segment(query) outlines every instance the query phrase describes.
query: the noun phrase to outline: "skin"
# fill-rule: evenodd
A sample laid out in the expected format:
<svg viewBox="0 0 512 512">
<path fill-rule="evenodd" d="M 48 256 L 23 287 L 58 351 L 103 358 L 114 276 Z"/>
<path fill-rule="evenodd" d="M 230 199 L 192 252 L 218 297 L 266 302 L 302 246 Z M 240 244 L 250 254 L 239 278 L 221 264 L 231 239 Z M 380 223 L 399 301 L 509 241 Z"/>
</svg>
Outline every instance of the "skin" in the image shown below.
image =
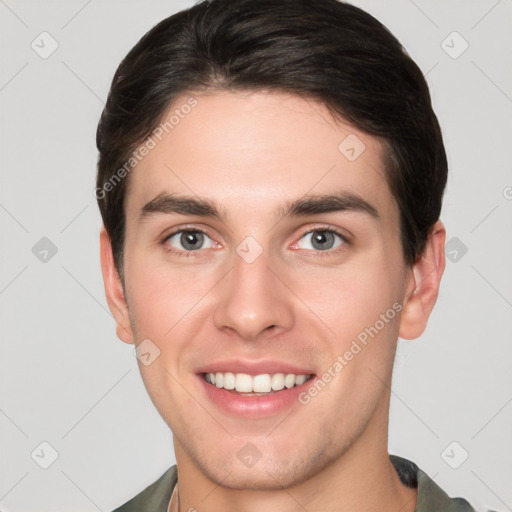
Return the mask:
<svg viewBox="0 0 512 512">
<path fill-rule="evenodd" d="M 436 301 L 444 266 L 445 229 L 440 221 L 433 226 L 423 254 L 413 266 L 405 264 L 400 240 L 398 208 L 386 182 L 380 140 L 332 118 L 323 104 L 284 93 L 218 91 L 208 94 L 192 94 L 199 104 L 142 160 L 131 174 L 125 205 L 126 221 L 124 288 L 114 264 L 108 234 L 101 232 L 101 260 L 107 298 L 121 341 L 138 344 L 148 337 L 161 352 L 151 365 L 139 365 L 146 388 L 159 413 L 172 430 L 178 470 L 181 510 L 235 511 L 278 510 L 321 510 L 414 511 L 417 492 L 402 485 L 388 457 L 387 444 L 391 376 L 398 335 L 409 340 L 421 335 Z M 199 366 L 230 357 L 254 360 L 272 359 L 312 369 L 320 376 L 343 354 L 361 331 L 375 323 L 396 302 L 403 308 L 307 405 L 296 402 L 286 413 L 250 420 L 225 413 L 209 400 L 194 372 Z M 375 207 L 379 218 L 355 210 L 283 218 L 276 223 L 276 212 L 290 201 L 314 194 L 327 194 L 342 190 L 356 194 Z M 193 215 L 157 213 L 138 220 L 143 206 L 164 192 L 208 199 L 217 203 L 227 216 L 221 220 Z M 208 234 L 201 249 L 187 252 L 177 237 L 162 243 L 164 236 L 183 227 L 199 229 Z M 346 243 L 335 237 L 334 247 L 315 251 L 310 230 L 331 228 L 348 237 Z M 349 134 L 355 134 L 367 147 L 355 161 L 349 161 L 337 148 Z M 261 255 L 250 264 L 238 255 L 235 248 L 249 235 L 264 249 Z M 245 467 L 235 455 L 250 441 L 263 455 L 253 467 Z M 185 103 L 191 94 L 182 94 L 168 110 Z M 176 255 L 165 250 L 171 246 L 183 252 Z"/>
</svg>

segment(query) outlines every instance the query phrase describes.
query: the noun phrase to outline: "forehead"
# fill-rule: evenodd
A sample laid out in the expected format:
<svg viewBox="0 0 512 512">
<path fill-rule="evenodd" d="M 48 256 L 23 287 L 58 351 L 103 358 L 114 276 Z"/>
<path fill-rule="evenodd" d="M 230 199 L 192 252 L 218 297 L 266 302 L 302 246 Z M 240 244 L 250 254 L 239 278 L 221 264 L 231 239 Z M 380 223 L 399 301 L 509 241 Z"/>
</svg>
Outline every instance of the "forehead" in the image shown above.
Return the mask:
<svg viewBox="0 0 512 512">
<path fill-rule="evenodd" d="M 383 162 L 383 148 L 379 140 L 346 123 L 335 121 L 322 103 L 302 98 L 293 94 L 270 92 L 237 92 L 220 91 L 208 94 L 186 93 L 176 97 L 153 136 L 154 145 L 131 173 L 126 201 L 127 211 L 135 215 L 140 208 L 159 194 L 168 193 L 191 195 L 223 202 L 227 209 L 240 207 L 256 213 L 308 194 L 321 194 L 343 191 L 360 195 L 373 204 L 385 216 L 396 216 L 396 208 L 387 184 Z"/>
</svg>

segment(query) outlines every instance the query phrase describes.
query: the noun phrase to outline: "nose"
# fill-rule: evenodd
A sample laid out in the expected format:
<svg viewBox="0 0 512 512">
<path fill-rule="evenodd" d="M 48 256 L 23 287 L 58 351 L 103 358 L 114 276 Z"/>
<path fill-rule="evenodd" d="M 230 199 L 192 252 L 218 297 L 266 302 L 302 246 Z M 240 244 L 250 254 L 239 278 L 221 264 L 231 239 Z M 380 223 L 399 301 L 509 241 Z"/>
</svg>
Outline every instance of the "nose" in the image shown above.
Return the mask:
<svg viewBox="0 0 512 512">
<path fill-rule="evenodd" d="M 293 295 L 284 283 L 285 279 L 279 275 L 279 271 L 271 267 L 264 251 L 256 260 L 249 263 L 237 254 L 234 255 L 233 267 L 217 288 L 218 300 L 214 315 L 214 322 L 217 328 L 224 331 L 236 332 L 241 339 L 248 341 L 254 341 L 266 335 L 274 336 L 291 328 L 294 324 L 293 303 Z"/>
</svg>

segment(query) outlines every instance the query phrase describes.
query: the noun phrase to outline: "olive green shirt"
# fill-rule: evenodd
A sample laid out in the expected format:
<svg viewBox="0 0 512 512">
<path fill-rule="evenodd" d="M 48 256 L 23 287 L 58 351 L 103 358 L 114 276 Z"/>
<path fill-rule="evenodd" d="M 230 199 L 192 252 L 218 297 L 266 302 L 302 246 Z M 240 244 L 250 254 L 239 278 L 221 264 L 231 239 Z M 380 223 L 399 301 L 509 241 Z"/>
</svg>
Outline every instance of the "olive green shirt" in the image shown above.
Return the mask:
<svg viewBox="0 0 512 512">
<path fill-rule="evenodd" d="M 396 469 L 401 481 L 409 487 L 417 487 L 418 491 L 415 512 L 476 512 L 464 498 L 451 498 L 425 473 L 413 462 L 395 455 L 390 455 L 390 459 Z M 167 512 L 172 492 L 177 481 L 177 470 L 175 465 L 167 470 L 160 478 L 122 506 L 112 512 Z"/>
</svg>

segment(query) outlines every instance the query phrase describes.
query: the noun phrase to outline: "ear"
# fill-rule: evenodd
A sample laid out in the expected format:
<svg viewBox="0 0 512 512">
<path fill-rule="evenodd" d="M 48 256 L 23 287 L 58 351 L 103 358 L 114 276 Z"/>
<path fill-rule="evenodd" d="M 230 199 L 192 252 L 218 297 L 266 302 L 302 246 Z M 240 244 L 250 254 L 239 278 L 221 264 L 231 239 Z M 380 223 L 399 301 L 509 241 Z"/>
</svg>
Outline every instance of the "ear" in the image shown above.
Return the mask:
<svg viewBox="0 0 512 512">
<path fill-rule="evenodd" d="M 414 339 L 418 337 L 424 332 L 429 318 L 437 299 L 440 283 L 445 267 L 445 254 L 444 250 L 446 235 L 446 231 L 442 222 L 438 221 L 431 229 L 425 248 L 420 258 L 410 267 L 406 287 L 406 293 L 404 299 L 404 307 L 402 311 L 400 323 L 399 336 L 404 339 Z"/>
<path fill-rule="evenodd" d="M 116 322 L 116 330 L 118 338 L 127 344 L 134 344 L 134 337 L 131 326 L 127 302 L 126 301 L 121 279 L 115 265 L 110 238 L 104 227 L 100 234 L 100 256 L 105 292 L 109 308 L 113 315 Z"/>
</svg>

